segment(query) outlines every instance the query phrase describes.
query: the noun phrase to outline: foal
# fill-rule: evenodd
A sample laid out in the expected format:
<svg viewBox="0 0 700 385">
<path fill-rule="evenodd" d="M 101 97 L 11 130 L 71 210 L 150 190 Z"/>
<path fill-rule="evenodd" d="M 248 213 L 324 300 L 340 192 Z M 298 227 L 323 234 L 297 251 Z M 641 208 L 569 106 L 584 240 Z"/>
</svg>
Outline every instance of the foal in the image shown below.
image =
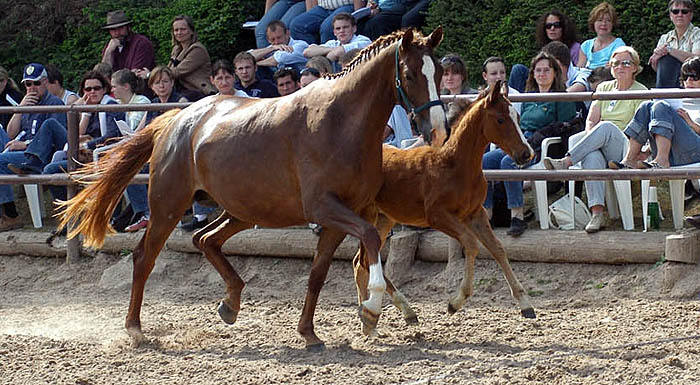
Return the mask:
<svg viewBox="0 0 700 385">
<path fill-rule="evenodd" d="M 397 223 L 434 228 L 458 240 L 463 247 L 466 257 L 464 275 L 459 292 L 448 302 L 448 312 L 452 314 L 461 308 L 473 291 L 474 260 L 478 252 L 477 239 L 487 248 L 499 264 L 524 317 L 535 318 L 535 312 L 526 297 L 524 289 L 515 276 L 508 261 L 504 248 L 491 229 L 486 211 L 482 206 L 486 195 L 487 184 L 482 171 L 482 155 L 489 142 L 498 143 L 519 165 L 528 162 L 535 154 L 526 141 L 519 127 L 516 111 L 501 92 L 501 85 L 499 81 L 495 86 L 484 92 L 463 113 L 452 130 L 452 134 L 442 148 L 423 147 L 407 150 L 401 150 L 388 146 L 383 147 L 383 184 L 375 200 L 380 212 L 376 225 L 383 243 L 392 227 Z M 358 297 L 361 301 L 367 298 L 368 269 L 363 247 L 353 260 Z M 416 316 L 401 293 L 386 279 L 387 291 L 396 307 L 400 309 L 408 323 L 418 322 Z M 372 333 L 363 327 L 365 334 Z"/>
</svg>

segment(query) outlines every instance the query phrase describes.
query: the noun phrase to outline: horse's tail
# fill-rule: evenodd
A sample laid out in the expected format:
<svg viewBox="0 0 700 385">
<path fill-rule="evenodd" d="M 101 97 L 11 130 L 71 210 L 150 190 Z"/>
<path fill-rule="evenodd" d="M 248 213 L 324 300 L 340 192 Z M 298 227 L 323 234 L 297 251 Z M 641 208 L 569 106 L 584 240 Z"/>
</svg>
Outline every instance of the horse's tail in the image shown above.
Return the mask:
<svg viewBox="0 0 700 385">
<path fill-rule="evenodd" d="M 65 227 L 69 222 L 76 223 L 76 227 L 71 230 L 67 237 L 72 238 L 81 233 L 84 235 L 84 244 L 89 247 L 101 248 L 107 234 L 113 234 L 114 230 L 109 223 L 113 212 L 123 193 L 131 180 L 150 159 L 155 144 L 161 134 L 168 131 L 175 121 L 174 116 L 181 110 L 175 109 L 166 112 L 157 118 L 150 124 L 128 139 L 124 140 L 112 149 L 105 152 L 104 156 L 95 166 L 91 164 L 71 173 L 72 177 L 87 186 L 74 197 L 67 201 L 58 201 L 58 208 L 59 212 L 55 215 L 60 218 L 59 229 Z"/>
</svg>

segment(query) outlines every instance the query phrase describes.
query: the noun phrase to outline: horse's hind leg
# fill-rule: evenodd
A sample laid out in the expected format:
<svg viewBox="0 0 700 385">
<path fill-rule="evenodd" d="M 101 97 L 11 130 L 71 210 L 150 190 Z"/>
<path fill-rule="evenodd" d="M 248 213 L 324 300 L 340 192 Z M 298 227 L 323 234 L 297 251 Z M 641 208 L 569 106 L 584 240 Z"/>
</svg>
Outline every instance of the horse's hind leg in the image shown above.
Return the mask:
<svg viewBox="0 0 700 385">
<path fill-rule="evenodd" d="M 358 299 L 358 305 L 369 298 L 367 290 L 369 275 L 368 265 L 364 248 L 361 246 L 354 258 L 353 263 Z M 393 284 L 385 274 L 384 278 L 386 282 L 386 293 L 390 296 L 392 303 L 402 314 L 407 324 L 417 324 L 418 320 L 415 312 L 411 307 L 405 297 Z M 395 223 L 390 219 L 380 212 L 377 219 L 376 227 L 379 233 L 382 242 L 380 249 L 384 246 L 388 235 Z M 363 327 L 363 333 L 370 332 Z"/>
<path fill-rule="evenodd" d="M 132 340 L 132 345 L 137 346 L 146 340 L 141 329 L 140 314 L 145 284 L 155 264 L 156 259 L 166 240 L 191 202 L 191 198 L 180 197 L 183 199 L 166 202 L 156 199 L 150 200 L 151 213 L 147 229 L 133 253 L 133 276 L 130 302 L 125 324 L 126 329 Z"/>
<path fill-rule="evenodd" d="M 510 288 L 512 296 L 516 299 L 521 310 L 521 314 L 527 318 L 536 318 L 535 312 L 528 300 L 523 287 L 516 277 L 510 265 L 504 248 L 501 242 L 497 239 L 488 222 L 488 218 L 484 209 L 469 224 L 472 229 L 481 242 L 489 251 L 500 266 Z"/>
<path fill-rule="evenodd" d="M 221 300 L 218 309 L 219 314 L 224 322 L 232 325 L 235 321 L 240 308 L 240 301 L 241 293 L 245 283 L 243 281 L 228 261 L 221 252 L 221 248 L 225 241 L 238 232 L 253 227 L 253 224 L 241 221 L 233 217 L 224 211 L 217 219 L 195 233 L 193 237 L 193 242 L 196 247 L 203 252 L 208 261 L 213 265 L 226 284 L 227 288 L 227 297 Z"/>
</svg>

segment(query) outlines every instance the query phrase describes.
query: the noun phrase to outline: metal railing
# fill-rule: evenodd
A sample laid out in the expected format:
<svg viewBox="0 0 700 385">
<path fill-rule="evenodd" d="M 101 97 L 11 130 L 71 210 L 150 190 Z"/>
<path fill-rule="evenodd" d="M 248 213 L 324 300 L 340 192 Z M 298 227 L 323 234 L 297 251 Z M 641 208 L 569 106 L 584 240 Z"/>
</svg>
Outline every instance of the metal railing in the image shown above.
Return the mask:
<svg viewBox="0 0 700 385">
<path fill-rule="evenodd" d="M 560 170 L 556 171 L 542 170 L 483 170 L 487 180 L 507 181 L 524 180 L 641 180 L 649 179 L 666 180 L 700 178 L 700 168 L 681 168 L 675 169 L 625 170 Z M 160 111 L 175 108 L 185 108 L 192 103 L 153 103 L 149 104 L 39 106 L 20 106 L 0 107 L 0 114 L 63 112 L 67 112 L 68 148 L 68 168 L 71 172 L 77 168 L 78 128 L 80 113 L 87 112 L 118 111 Z M 645 91 L 583 92 L 565 93 L 523 93 L 510 95 L 509 99 L 514 102 L 615 100 L 646 99 L 700 98 L 700 90 L 656 89 Z M 66 174 L 48 175 L 0 175 L 0 184 L 33 184 L 64 185 L 68 186 L 68 198 L 75 196 L 78 184 Z M 77 237 L 68 241 L 67 248 L 67 263 L 79 257 L 80 242 Z M 477 95 L 444 95 L 440 98 L 446 102 L 462 99 L 474 99 Z M 138 175 L 133 178 L 133 183 L 148 184 L 148 175 Z"/>
</svg>

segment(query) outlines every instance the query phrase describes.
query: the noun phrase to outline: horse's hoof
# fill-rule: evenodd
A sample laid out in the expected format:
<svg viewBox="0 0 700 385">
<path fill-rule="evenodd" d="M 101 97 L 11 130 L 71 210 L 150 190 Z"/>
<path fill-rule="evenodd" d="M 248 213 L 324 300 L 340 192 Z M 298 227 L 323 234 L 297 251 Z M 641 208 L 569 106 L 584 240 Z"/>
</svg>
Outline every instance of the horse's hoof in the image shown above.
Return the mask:
<svg viewBox="0 0 700 385">
<path fill-rule="evenodd" d="M 134 328 L 127 328 L 127 333 L 130 337 L 131 341 L 131 347 L 133 348 L 137 348 L 141 346 L 143 344 L 147 342 L 147 340 L 145 336 L 140 329 L 141 328 L 132 327 Z"/>
<path fill-rule="evenodd" d="M 376 328 L 371 328 L 371 327 L 364 324 L 362 324 L 362 334 L 368 337 L 373 337 L 377 336 L 377 333 Z"/>
<path fill-rule="evenodd" d="M 452 302 L 449 302 L 448 304 L 448 308 L 447 310 L 449 315 L 452 315 L 458 311 L 458 310 L 460 310 L 453 306 Z"/>
<path fill-rule="evenodd" d="M 419 323 L 417 315 L 414 314 L 410 316 L 404 318 L 407 325 L 418 325 Z"/>
<path fill-rule="evenodd" d="M 531 319 L 535 319 L 537 317 L 533 308 L 526 308 L 528 309 L 523 309 L 522 308 L 521 313 L 523 317 Z"/>
<path fill-rule="evenodd" d="M 236 320 L 237 316 L 237 313 L 235 312 L 222 300 L 219 305 L 218 308 L 218 312 L 221 318 L 225 323 L 230 324 L 234 324 Z"/>
<path fill-rule="evenodd" d="M 324 351 L 325 349 L 325 344 L 322 342 L 319 343 L 306 346 L 306 350 L 311 353 L 320 353 Z"/>
<path fill-rule="evenodd" d="M 379 314 L 374 313 L 363 305 L 360 305 L 359 314 L 361 320 L 363 325 L 363 331 L 366 325 L 368 329 L 372 330 L 376 329 L 379 317 Z"/>
</svg>

